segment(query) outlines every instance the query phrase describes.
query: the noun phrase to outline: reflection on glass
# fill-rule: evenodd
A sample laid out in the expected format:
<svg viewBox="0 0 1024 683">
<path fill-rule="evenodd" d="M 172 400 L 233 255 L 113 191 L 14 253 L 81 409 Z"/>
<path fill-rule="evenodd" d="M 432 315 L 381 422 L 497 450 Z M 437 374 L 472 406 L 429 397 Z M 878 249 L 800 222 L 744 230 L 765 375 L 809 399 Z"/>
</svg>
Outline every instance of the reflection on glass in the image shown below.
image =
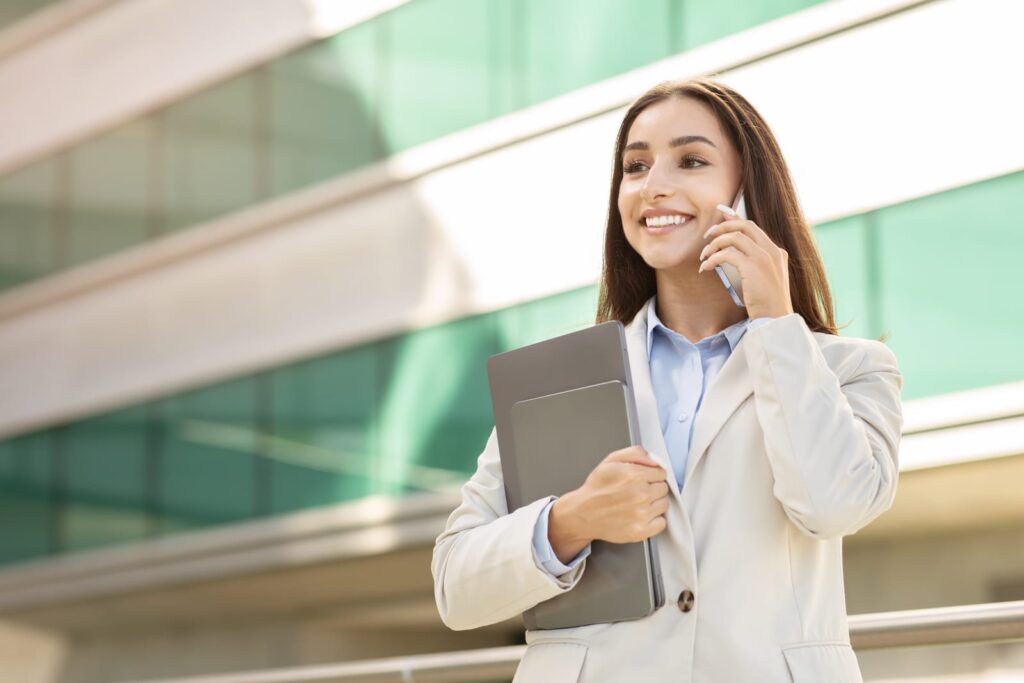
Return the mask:
<svg viewBox="0 0 1024 683">
<path fill-rule="evenodd" d="M 614 0 L 522 0 L 523 67 L 526 84 L 526 104 L 533 104 L 650 63 L 670 55 L 670 0 L 639 0 L 628 3 Z"/>
<path fill-rule="evenodd" d="M 0 5 L 0 30 L 4 30 L 7 26 L 27 17 L 34 12 L 47 6 L 53 4 L 57 0 L 5 0 Z"/>
<path fill-rule="evenodd" d="M 81 264 L 141 243 L 151 235 L 151 218 L 148 173 L 151 169 L 150 159 L 154 141 L 154 130 L 151 119 L 144 119 L 121 127 L 77 147 L 70 154 L 70 196 L 68 202 L 68 265 Z"/>
<path fill-rule="evenodd" d="M 44 275 L 55 269 L 56 173 L 54 160 L 47 160 L 0 178 L 0 289 L 11 287 Z"/>
<path fill-rule="evenodd" d="M 63 475 L 62 500 L 60 519 L 62 550 L 76 550 L 142 538 L 149 534 L 151 521 L 146 504 L 146 460 L 145 411 L 143 407 L 134 407 L 68 425 L 59 436 Z"/>
<path fill-rule="evenodd" d="M 51 438 L 48 432 L 40 432 L 0 442 L 0 540 L 0 563 L 20 560 L 54 552 L 51 474 Z"/>
<path fill-rule="evenodd" d="M 495 4 L 474 0 L 416 0 L 380 17 L 387 31 L 386 50 L 386 105 L 382 111 L 386 139 L 393 153 L 484 121 L 492 117 L 490 88 L 503 86 L 501 82 L 492 82 L 490 76 L 491 46 L 489 36 L 489 14 Z"/>
<path fill-rule="evenodd" d="M 257 484 L 257 453 L 260 447 L 256 434 L 256 388 L 254 378 L 244 378 L 192 391 L 162 401 L 159 410 L 161 425 L 159 432 L 158 505 L 163 517 L 163 531 L 206 525 L 244 519 L 261 513 L 256 496 Z"/>
<path fill-rule="evenodd" d="M 381 141 L 377 123 L 380 103 L 380 23 L 370 21 L 281 58 L 269 65 L 268 74 L 271 96 L 271 153 L 272 193 L 276 195 L 313 184 L 365 165 L 383 157 L 386 145 Z"/>
<path fill-rule="evenodd" d="M 377 351 L 374 345 L 368 345 L 275 370 L 272 375 L 273 415 L 272 435 L 266 452 L 272 461 L 272 498 L 274 511 L 284 511 L 357 499 L 371 493 L 376 467 L 373 415 L 376 392 Z"/>
<path fill-rule="evenodd" d="M 163 133 L 159 159 L 161 184 L 161 232 L 172 232 L 222 215 L 262 199 L 266 190 L 261 190 L 266 161 L 259 132 L 264 129 L 259 122 L 267 115 L 264 99 L 265 71 L 258 69 L 207 90 L 162 111 L 160 117 Z"/>
<path fill-rule="evenodd" d="M 457 488 L 467 471 L 472 471 L 475 460 L 491 428 L 492 421 L 485 362 L 487 357 L 501 350 L 493 316 L 477 316 L 414 332 L 381 344 L 382 384 L 379 397 L 379 493 L 392 494 L 441 488 Z"/>
</svg>

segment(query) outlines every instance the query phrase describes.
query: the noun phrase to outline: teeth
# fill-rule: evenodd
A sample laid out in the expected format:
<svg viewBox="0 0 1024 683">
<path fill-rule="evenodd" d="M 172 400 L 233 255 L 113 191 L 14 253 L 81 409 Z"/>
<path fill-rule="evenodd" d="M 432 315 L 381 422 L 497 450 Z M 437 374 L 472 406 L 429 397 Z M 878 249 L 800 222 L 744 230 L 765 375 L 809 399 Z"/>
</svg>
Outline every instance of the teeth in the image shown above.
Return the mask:
<svg viewBox="0 0 1024 683">
<path fill-rule="evenodd" d="M 667 225 L 682 224 L 688 221 L 691 217 L 679 215 L 671 215 L 667 216 L 649 217 L 644 220 L 647 227 L 658 227 Z"/>
</svg>

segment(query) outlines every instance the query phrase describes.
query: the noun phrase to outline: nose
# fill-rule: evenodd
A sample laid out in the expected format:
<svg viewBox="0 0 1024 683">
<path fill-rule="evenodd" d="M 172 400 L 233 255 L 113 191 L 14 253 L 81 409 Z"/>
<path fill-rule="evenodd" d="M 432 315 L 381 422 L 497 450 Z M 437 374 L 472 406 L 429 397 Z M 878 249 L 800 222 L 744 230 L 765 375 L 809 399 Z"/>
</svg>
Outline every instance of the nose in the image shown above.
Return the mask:
<svg viewBox="0 0 1024 683">
<path fill-rule="evenodd" d="M 641 188 L 641 197 L 644 201 L 649 203 L 658 198 L 664 198 L 672 195 L 674 190 L 667 177 L 667 172 L 663 171 L 663 164 L 658 164 L 656 162 L 648 172 Z"/>
</svg>

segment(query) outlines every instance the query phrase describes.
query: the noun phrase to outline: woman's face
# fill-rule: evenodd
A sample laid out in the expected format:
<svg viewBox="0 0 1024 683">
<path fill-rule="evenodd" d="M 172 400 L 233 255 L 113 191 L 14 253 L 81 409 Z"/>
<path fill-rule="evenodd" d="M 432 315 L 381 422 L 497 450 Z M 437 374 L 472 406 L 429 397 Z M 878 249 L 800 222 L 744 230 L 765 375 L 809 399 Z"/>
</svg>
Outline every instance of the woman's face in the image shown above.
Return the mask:
<svg viewBox="0 0 1024 683">
<path fill-rule="evenodd" d="M 651 268 L 662 269 L 683 265 L 692 268 L 695 276 L 699 263 L 699 255 L 707 241 L 702 236 L 710 226 L 725 219 L 716 204 L 731 205 L 741 181 L 740 159 L 709 108 L 698 100 L 673 96 L 648 107 L 637 116 L 629 131 L 623 157 L 623 176 L 618 195 L 618 207 L 627 240 Z M 685 222 L 647 228 L 647 217 L 667 216 L 671 220 Z"/>
</svg>

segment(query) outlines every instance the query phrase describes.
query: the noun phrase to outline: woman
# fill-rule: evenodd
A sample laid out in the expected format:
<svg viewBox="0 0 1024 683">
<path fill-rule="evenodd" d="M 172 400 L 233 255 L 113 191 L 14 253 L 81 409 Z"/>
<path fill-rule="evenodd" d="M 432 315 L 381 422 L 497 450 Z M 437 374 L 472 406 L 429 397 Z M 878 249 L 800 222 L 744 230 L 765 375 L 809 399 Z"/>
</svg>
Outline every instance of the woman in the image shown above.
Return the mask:
<svg viewBox="0 0 1024 683">
<path fill-rule="evenodd" d="M 630 105 L 617 135 L 597 322 L 616 319 L 624 323 L 643 444 L 609 454 L 579 489 L 507 512 L 496 435 L 493 430 L 458 506 L 436 543 L 432 565 L 438 609 L 447 626 L 465 630 L 504 620 L 573 588 L 583 575 L 591 541 L 630 542 L 657 535 L 667 604 L 644 619 L 525 633 L 528 646 L 516 674 L 515 683 L 587 681 L 844 683 L 863 680 L 849 641 L 842 571 L 842 537 L 858 530 L 891 506 L 897 485 L 902 380 L 893 353 L 880 341 L 837 337 L 824 270 L 777 143 L 763 119 L 741 95 L 710 78 L 659 84 Z M 735 305 L 714 269 L 725 262 L 740 271 L 745 309 Z M 750 220 L 722 213 L 742 187 Z"/>
</svg>

